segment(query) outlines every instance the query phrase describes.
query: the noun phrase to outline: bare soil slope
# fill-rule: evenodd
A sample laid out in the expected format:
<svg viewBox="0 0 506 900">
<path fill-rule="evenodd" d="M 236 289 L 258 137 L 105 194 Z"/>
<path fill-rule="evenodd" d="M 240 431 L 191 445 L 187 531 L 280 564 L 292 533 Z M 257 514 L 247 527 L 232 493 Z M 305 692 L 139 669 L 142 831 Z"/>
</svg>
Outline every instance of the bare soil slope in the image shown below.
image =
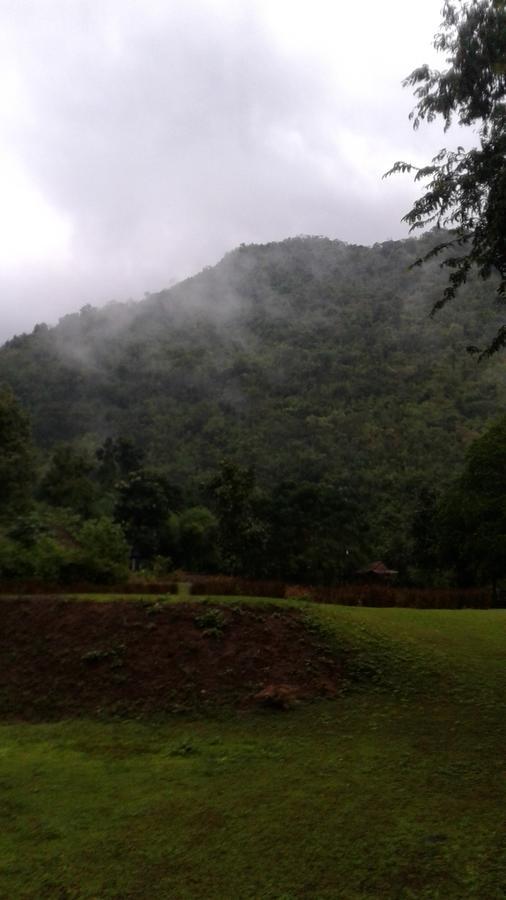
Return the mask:
<svg viewBox="0 0 506 900">
<path fill-rule="evenodd" d="M 337 658 L 307 626 L 298 611 L 271 606 L 260 607 L 179 603 L 134 602 L 130 601 L 96 602 L 67 600 L 56 597 L 2 599 L 0 606 L 0 716 L 12 719 L 42 719 L 104 714 L 139 715 L 181 711 L 201 706 L 221 704 L 243 707 L 260 704 L 287 706 L 300 699 L 334 695 L 342 682 L 343 661 Z"/>
</svg>

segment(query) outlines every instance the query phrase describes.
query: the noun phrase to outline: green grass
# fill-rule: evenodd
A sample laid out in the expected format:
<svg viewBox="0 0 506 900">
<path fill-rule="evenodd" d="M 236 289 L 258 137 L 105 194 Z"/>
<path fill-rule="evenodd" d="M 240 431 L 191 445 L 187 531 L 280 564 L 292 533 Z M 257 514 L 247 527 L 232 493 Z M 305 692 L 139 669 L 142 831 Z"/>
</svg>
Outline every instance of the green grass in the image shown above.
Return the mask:
<svg viewBox="0 0 506 900">
<path fill-rule="evenodd" d="M 125 602 L 138 602 L 153 603 L 157 602 L 178 603 L 198 602 L 209 603 L 222 603 L 227 602 L 238 603 L 263 603 L 268 605 L 277 604 L 284 606 L 294 606 L 298 607 L 306 605 L 295 599 L 275 599 L 263 597 L 204 595 L 179 594 L 133 593 L 95 593 L 91 592 L 81 593 L 70 592 L 66 593 L 48 595 L 60 600 L 84 602 L 105 603 L 118 601 Z M 0 594 L 0 601 L 5 600 L 21 599 L 33 596 L 29 594 Z M 45 595 L 41 594 L 38 596 L 42 601 Z"/>
<path fill-rule="evenodd" d="M 42 725 L 5 724 L 0 727 L 0 897 L 4 900 L 93 900 L 141 898 L 175 900 L 319 900 L 502 899 L 506 896 L 504 722 L 506 678 L 506 613 L 495 611 L 444 612 L 390 609 L 359 609 L 299 604 L 316 628 L 324 628 L 330 642 L 348 649 L 353 655 L 355 686 L 339 699 L 289 711 L 222 715 L 214 718 L 175 718 L 158 723 L 73 721 Z"/>
</svg>

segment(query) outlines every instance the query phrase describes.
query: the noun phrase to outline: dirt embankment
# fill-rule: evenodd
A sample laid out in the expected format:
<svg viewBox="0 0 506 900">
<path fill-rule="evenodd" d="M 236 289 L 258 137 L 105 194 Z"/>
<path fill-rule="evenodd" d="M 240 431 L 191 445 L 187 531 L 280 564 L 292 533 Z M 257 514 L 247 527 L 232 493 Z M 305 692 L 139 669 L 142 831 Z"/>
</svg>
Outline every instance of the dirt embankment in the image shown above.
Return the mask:
<svg viewBox="0 0 506 900">
<path fill-rule="evenodd" d="M 123 601 L 98 603 L 70 601 L 55 597 L 27 597 L 0 601 L 0 716 L 15 719 L 41 719 L 103 714 L 146 715 L 217 705 L 244 707 L 261 703 L 286 707 L 297 701 L 336 694 L 343 680 L 343 661 L 336 657 L 308 627 L 297 611 L 275 607 L 222 606 L 191 603 L 170 604 Z"/>
</svg>

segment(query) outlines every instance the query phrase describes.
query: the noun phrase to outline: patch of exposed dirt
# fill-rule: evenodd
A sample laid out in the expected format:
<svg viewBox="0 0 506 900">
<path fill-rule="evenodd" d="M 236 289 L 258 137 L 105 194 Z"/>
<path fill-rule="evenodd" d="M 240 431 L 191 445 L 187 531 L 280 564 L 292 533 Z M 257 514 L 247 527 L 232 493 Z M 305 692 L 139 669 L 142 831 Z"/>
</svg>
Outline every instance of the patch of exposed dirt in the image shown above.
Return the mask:
<svg viewBox="0 0 506 900">
<path fill-rule="evenodd" d="M 14 719 L 62 718 L 83 715 L 150 715 L 216 705 L 243 707 L 265 705 L 287 708 L 302 700 L 335 695 L 342 684 L 344 663 L 308 628 L 298 611 L 276 607 L 205 605 L 191 602 L 174 604 L 122 601 L 97 603 L 50 597 L 25 597 L 0 601 L 0 716 Z"/>
</svg>

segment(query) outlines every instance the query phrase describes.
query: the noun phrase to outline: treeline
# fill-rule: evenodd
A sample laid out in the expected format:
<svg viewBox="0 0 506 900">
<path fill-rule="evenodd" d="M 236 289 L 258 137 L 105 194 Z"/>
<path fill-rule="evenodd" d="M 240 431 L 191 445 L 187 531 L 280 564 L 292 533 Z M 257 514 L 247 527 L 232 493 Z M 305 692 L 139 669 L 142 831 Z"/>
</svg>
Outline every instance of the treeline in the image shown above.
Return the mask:
<svg viewBox="0 0 506 900">
<path fill-rule="evenodd" d="M 93 455 L 66 443 L 58 446 L 39 470 L 34 464 L 36 453 L 29 443 L 27 420 L 11 394 L 4 392 L 1 397 L 0 415 L 12 445 L 10 472 L 4 472 L 7 489 L 2 500 L 3 537 L 0 547 L 0 578 L 40 577 L 52 581 L 117 581 L 126 577 L 129 567 L 164 576 L 179 568 L 200 572 L 222 572 L 256 577 L 283 578 L 304 581 L 330 582 L 348 576 L 364 554 L 364 526 L 357 498 L 342 484 L 281 481 L 271 491 L 258 487 L 253 470 L 225 460 L 216 473 L 188 491 L 172 483 L 164 473 L 146 465 L 142 451 L 127 438 L 107 439 Z M 12 437 L 17 428 L 18 440 Z"/>
<path fill-rule="evenodd" d="M 28 419 L 11 392 L 0 392 L 0 453 L 3 492 L 0 501 L 0 580 L 38 579 L 49 583 L 122 582 L 133 569 L 162 580 L 178 569 L 312 585 L 334 585 L 355 578 L 357 571 L 374 555 L 375 541 L 368 514 L 368 498 L 342 482 L 282 479 L 272 486 L 258 484 L 253 469 L 225 459 L 214 473 L 184 488 L 170 481 L 165 473 L 148 465 L 142 449 L 127 437 L 109 438 L 92 453 L 69 444 L 59 444 L 47 458 L 39 455 L 31 439 Z M 400 554 L 392 563 L 399 569 L 399 580 L 405 584 L 473 586 L 492 583 L 495 587 L 506 574 L 506 417 L 470 446 L 461 473 L 444 489 L 424 488 L 419 494 L 407 532 L 399 538 Z"/>
</svg>

